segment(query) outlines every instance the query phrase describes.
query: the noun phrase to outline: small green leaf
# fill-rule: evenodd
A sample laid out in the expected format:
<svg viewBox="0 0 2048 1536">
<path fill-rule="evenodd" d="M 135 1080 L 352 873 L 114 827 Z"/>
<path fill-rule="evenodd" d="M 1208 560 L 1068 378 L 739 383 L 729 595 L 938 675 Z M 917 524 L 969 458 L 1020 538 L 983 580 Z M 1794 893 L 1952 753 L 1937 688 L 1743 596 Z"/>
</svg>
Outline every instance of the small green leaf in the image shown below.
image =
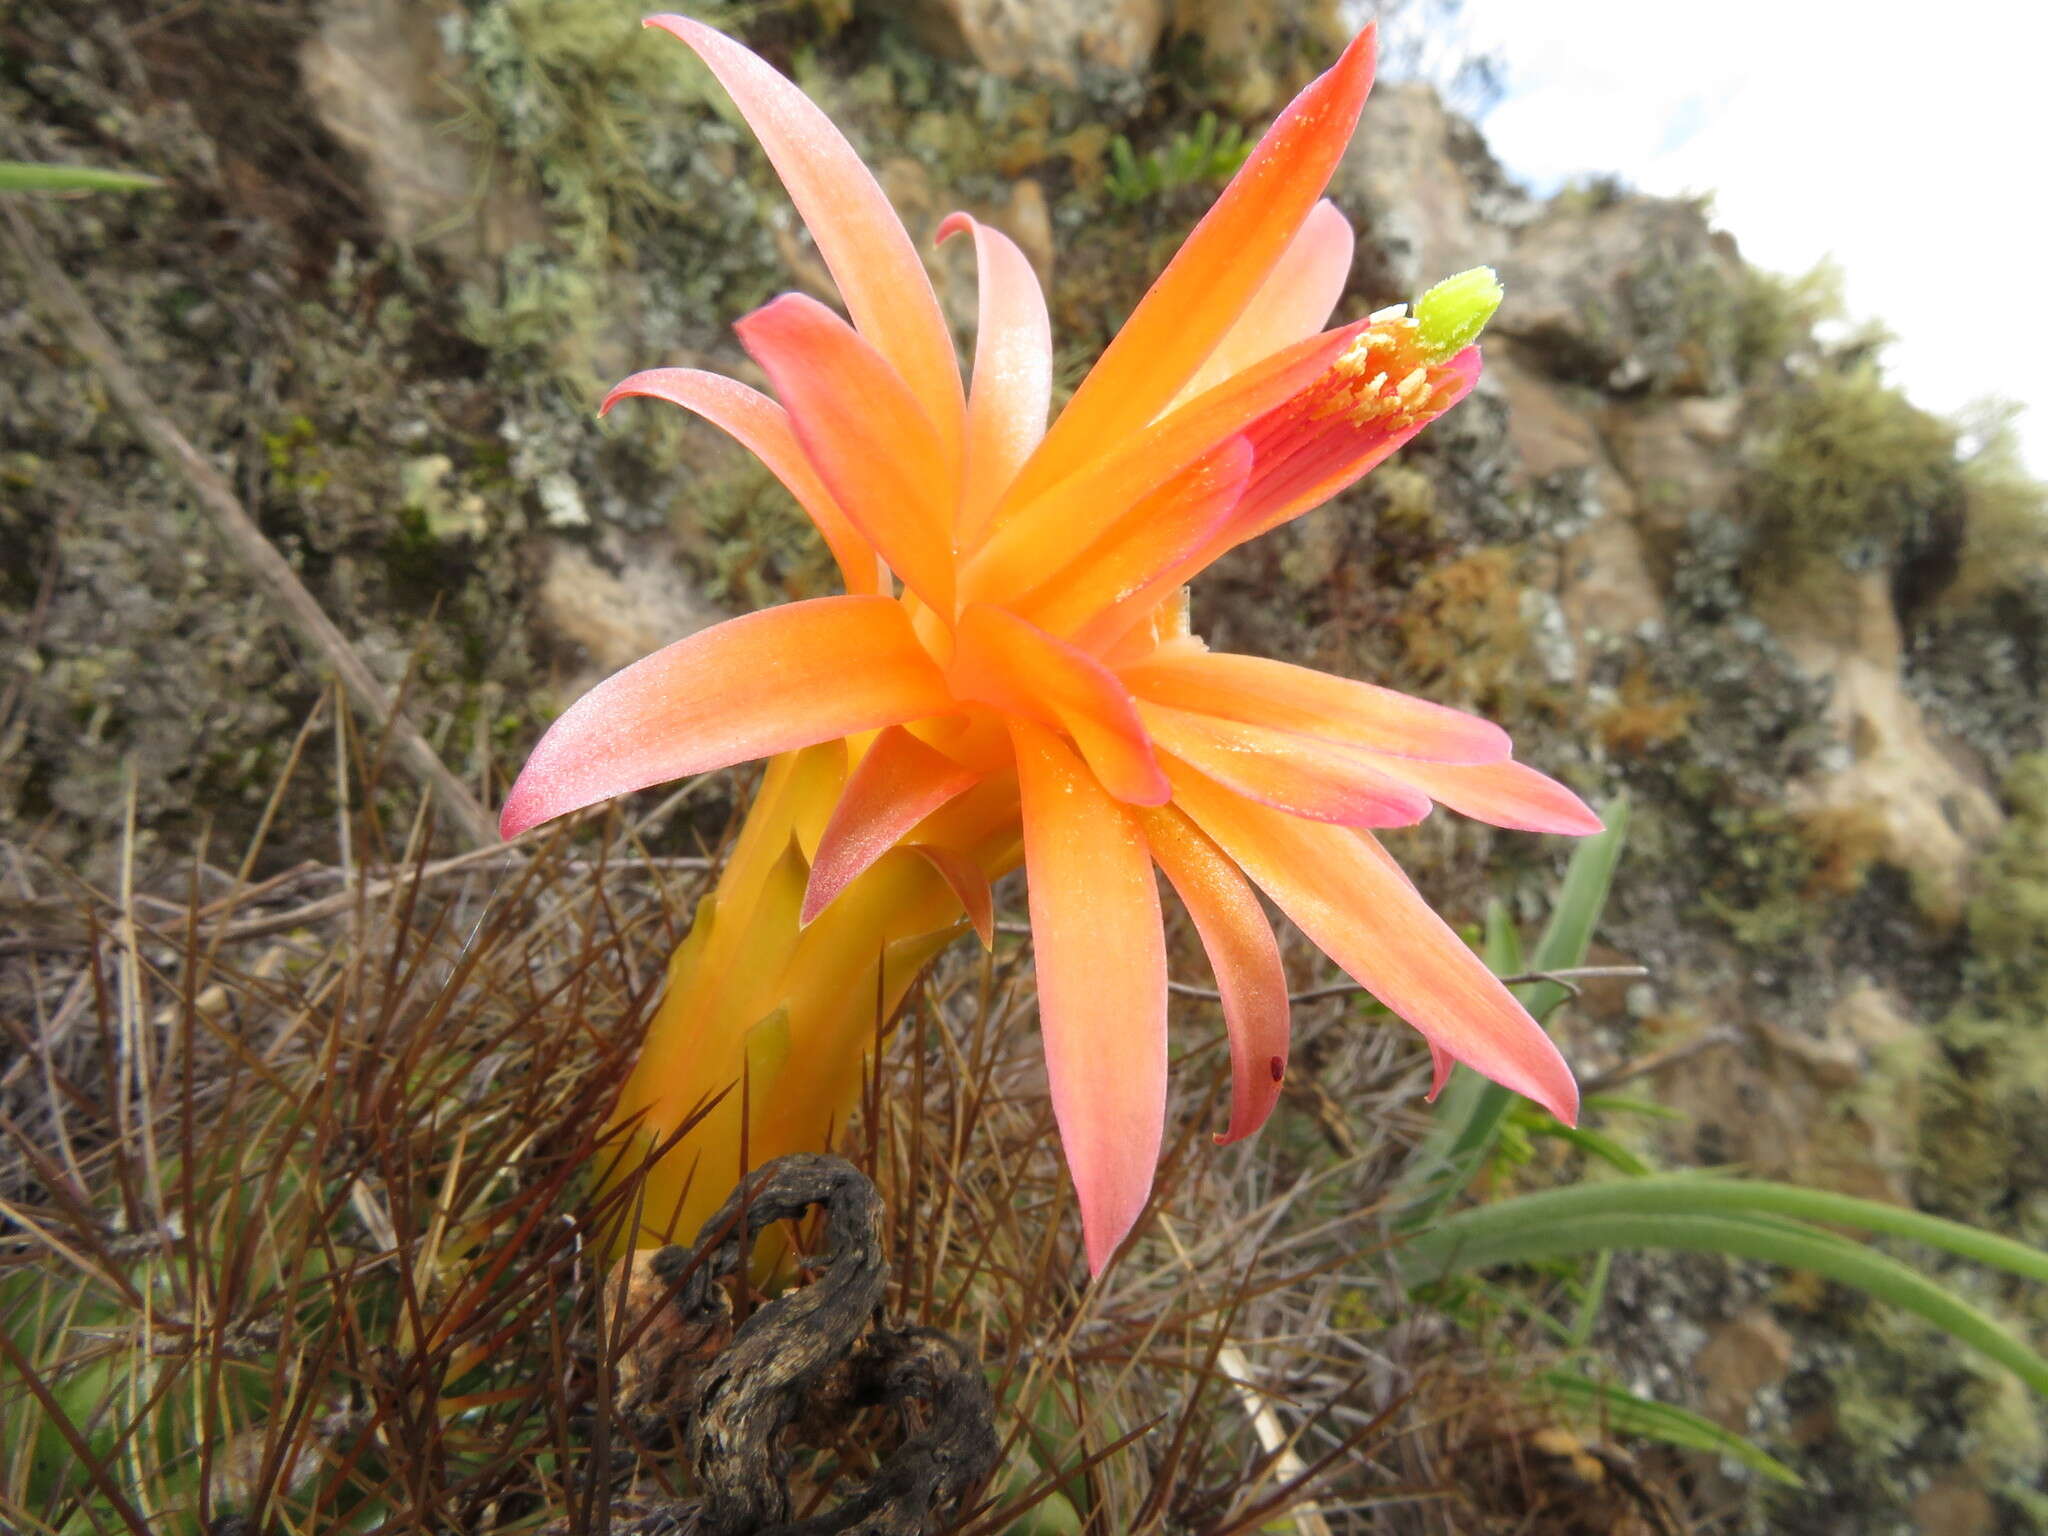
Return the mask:
<svg viewBox="0 0 2048 1536">
<path fill-rule="evenodd" d="M 1599 1160 L 1630 1176 L 1646 1176 L 1655 1172 L 1649 1164 L 1606 1135 L 1584 1127 L 1572 1128 L 1553 1122 L 1529 1127 L 1532 1134 L 1542 1135 L 1574 1145 Z"/>
</svg>

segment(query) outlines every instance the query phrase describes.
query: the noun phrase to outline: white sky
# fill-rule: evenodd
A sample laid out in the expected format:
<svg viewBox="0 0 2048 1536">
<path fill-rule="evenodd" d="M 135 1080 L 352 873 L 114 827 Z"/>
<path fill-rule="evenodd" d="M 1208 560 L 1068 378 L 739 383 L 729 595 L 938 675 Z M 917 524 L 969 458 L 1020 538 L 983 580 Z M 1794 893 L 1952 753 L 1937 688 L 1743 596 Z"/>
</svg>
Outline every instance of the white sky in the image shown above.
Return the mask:
<svg viewBox="0 0 2048 1536">
<path fill-rule="evenodd" d="M 1787 0 L 1676 4 L 1668 0 L 1466 0 L 1458 26 L 1468 47 L 1497 53 L 1507 63 L 1507 95 L 1482 124 L 1491 147 L 1513 173 L 1543 191 L 1575 175 L 1609 172 L 1651 193 L 1712 192 L 1716 222 L 1733 234 L 1754 264 L 1801 273 L 1831 254 L 1841 268 L 1851 318 L 1877 318 L 1900 339 L 1886 355 L 1891 374 L 1921 406 L 1946 415 L 1987 394 L 2027 404 L 2019 426 L 2030 472 L 2048 477 L 2048 87 L 2048 0 Z"/>
</svg>

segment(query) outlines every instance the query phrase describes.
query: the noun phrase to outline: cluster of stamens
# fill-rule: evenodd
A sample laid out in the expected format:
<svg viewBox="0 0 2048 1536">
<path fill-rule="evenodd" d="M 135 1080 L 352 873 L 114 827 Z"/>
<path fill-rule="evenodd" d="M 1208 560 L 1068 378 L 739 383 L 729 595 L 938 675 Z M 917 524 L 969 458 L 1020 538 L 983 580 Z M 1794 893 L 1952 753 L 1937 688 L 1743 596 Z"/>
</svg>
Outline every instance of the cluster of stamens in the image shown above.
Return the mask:
<svg viewBox="0 0 2048 1536">
<path fill-rule="evenodd" d="M 1369 325 L 1336 360 L 1309 408 L 1311 419 L 1324 420 L 1342 414 L 1356 427 L 1378 425 L 1394 432 L 1443 408 L 1431 379 L 1432 362 L 1419 324 L 1402 304 L 1373 314 Z"/>
</svg>

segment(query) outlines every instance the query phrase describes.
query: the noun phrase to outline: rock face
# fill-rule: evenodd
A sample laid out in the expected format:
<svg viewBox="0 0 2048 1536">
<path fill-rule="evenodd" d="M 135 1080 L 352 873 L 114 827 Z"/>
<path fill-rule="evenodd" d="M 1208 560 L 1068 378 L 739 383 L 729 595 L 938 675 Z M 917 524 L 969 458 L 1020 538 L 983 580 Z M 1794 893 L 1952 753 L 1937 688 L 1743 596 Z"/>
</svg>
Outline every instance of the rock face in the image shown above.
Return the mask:
<svg viewBox="0 0 2048 1536">
<path fill-rule="evenodd" d="M 1795 808 L 1862 817 L 1873 830 L 1872 855 L 1911 877 L 1914 904 L 1932 923 L 1947 929 L 1961 918 L 1973 862 L 1997 833 L 2003 819 L 1981 764 L 1970 764 L 1966 750 L 1931 729 L 1920 706 L 1909 696 L 1903 662 L 1903 641 L 1888 582 L 1882 574 L 1866 573 L 1845 582 L 1832 607 L 1799 606 L 1783 594 L 1765 607 L 1798 667 L 1832 684 L 1827 716 L 1840 766 L 1811 775 L 1791 786 L 1789 801 Z"/>
<path fill-rule="evenodd" d="M 1132 75 L 1147 68 L 1169 17 L 1166 0 L 918 0 L 903 9 L 926 40 L 943 52 L 971 57 L 990 74 L 1005 78 L 1029 76 L 1072 85 L 1088 67 Z"/>
<path fill-rule="evenodd" d="M 318 31 L 300 48 L 299 65 L 309 100 L 327 131 L 361 160 L 365 182 L 387 237 L 405 246 L 428 245 L 465 261 L 496 261 L 515 246 L 542 239 L 547 223 L 538 202 L 518 194 L 475 141 L 446 131 L 449 94 L 459 88 L 460 64 L 442 45 L 431 9 L 394 0 L 336 0 L 324 8 Z"/>
<path fill-rule="evenodd" d="M 1535 206 L 1506 176 L 1472 125 L 1447 113 L 1433 89 L 1417 82 L 1378 82 L 1363 111 L 1359 131 L 1333 179 L 1332 196 L 1372 237 L 1364 245 L 1358 283 L 1391 303 L 1411 297 L 1439 278 L 1476 265 L 1503 261 L 1516 227 L 1535 215 Z M 1511 287 L 1506 304 L 1519 306 L 1523 301 Z"/>
</svg>

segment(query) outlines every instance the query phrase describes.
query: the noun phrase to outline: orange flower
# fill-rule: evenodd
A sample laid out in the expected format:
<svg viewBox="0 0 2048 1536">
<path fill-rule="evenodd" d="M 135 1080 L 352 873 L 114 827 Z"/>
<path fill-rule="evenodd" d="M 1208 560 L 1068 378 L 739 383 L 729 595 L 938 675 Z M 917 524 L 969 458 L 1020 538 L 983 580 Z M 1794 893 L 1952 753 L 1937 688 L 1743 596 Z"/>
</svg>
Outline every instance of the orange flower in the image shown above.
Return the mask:
<svg viewBox="0 0 2048 1536">
<path fill-rule="evenodd" d="M 1020 825 L 1052 1101 L 1080 1201 L 1090 1266 L 1099 1269 L 1144 1208 L 1159 1151 L 1166 1093 L 1166 972 L 1155 864 L 1189 910 L 1223 993 L 1235 1088 L 1226 1141 L 1258 1130 L 1279 1095 L 1289 1040 L 1287 981 L 1256 887 L 1373 995 L 1425 1034 L 1441 1081 L 1455 1058 L 1572 1121 L 1578 1098 L 1570 1071 L 1541 1029 L 1420 896 L 1368 829 L 1417 823 L 1438 803 L 1504 827 L 1587 834 L 1600 823 L 1569 790 L 1511 759 L 1508 737 L 1487 721 L 1371 685 L 1254 657 L 1211 653 L 1186 627 L 1185 583 L 1228 549 L 1315 507 L 1368 471 L 1469 391 L 1481 366 L 1472 340 L 1499 297 L 1490 272 L 1464 274 L 1406 309 L 1324 331 L 1351 262 L 1353 232 L 1321 193 L 1353 130 L 1373 72 L 1371 28 L 1283 112 L 1048 430 L 1052 348 L 1044 298 L 1023 254 L 999 232 L 956 213 L 937 232 L 972 238 L 983 284 L 972 383 L 964 392 L 948 329 L 916 250 L 869 172 L 819 109 L 757 56 L 702 23 L 657 16 L 711 68 L 761 139 L 836 281 L 852 323 L 811 298 L 787 294 L 738 322 L 739 336 L 780 400 L 696 369 L 660 368 L 629 377 L 606 398 L 663 398 L 710 419 L 755 452 L 811 515 L 838 561 L 849 595 L 793 603 L 716 625 L 623 669 L 565 711 L 536 748 L 503 808 L 505 835 L 624 791 L 844 738 L 809 834 L 778 833 L 798 861 L 799 925 L 814 923 L 882 862 L 912 848 L 987 933 L 990 878 L 1011 861 Z M 764 994 L 779 1072 L 806 1053 L 787 1007 Z M 674 1071 L 706 1042 L 667 1041 Z M 773 791 L 788 801 L 804 771 L 791 767 Z"/>
</svg>

